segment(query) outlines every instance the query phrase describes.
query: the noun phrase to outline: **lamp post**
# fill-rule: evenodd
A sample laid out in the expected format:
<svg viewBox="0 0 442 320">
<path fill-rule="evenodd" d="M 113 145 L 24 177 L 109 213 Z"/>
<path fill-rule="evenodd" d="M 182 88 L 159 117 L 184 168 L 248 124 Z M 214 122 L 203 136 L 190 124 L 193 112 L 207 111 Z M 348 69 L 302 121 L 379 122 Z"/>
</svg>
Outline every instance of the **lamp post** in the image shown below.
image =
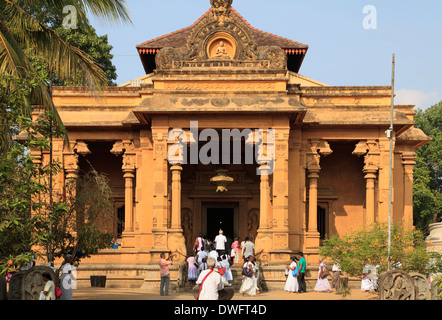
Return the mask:
<svg viewBox="0 0 442 320">
<path fill-rule="evenodd" d="M 390 128 L 386 131 L 388 139 L 389 137 L 390 142 L 389 177 L 389 192 L 388 213 L 388 270 L 391 270 L 391 228 L 392 194 L 392 181 L 393 149 L 393 136 L 394 114 L 394 97 L 395 63 L 395 54 L 393 54 L 392 65 L 392 73 L 391 96 L 391 107 L 390 124 Z"/>
</svg>

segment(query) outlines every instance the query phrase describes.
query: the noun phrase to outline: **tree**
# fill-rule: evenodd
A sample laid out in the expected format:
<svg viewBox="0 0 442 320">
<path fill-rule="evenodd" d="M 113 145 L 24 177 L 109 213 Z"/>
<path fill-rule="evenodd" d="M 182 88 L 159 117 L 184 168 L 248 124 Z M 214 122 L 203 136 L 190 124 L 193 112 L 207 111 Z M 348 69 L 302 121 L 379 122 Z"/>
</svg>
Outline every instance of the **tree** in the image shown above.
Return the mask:
<svg viewBox="0 0 442 320">
<path fill-rule="evenodd" d="M 67 28 L 63 22 L 67 17 L 60 12 L 57 8 L 51 8 L 45 7 L 44 10 L 37 4 L 28 2 L 25 6 L 27 11 L 33 16 L 55 31 L 66 43 L 80 49 L 85 53 L 89 55 L 93 60 L 106 74 L 107 81 L 106 85 L 112 86 L 116 84 L 113 81 L 117 79 L 116 68 L 112 63 L 113 54 L 111 54 L 112 46 L 108 44 L 108 39 L 107 35 L 102 36 L 98 36 L 94 28 L 90 25 L 88 21 L 77 21 L 75 28 Z M 54 86 L 63 86 L 68 85 L 75 86 L 79 86 L 83 84 L 83 79 L 80 66 L 77 66 L 77 72 L 72 74 L 72 77 L 67 81 L 50 75 L 49 67 L 46 60 L 34 56 L 30 54 L 29 50 L 25 49 L 33 64 L 35 69 L 45 69 L 51 81 Z"/>
<path fill-rule="evenodd" d="M 428 234 L 428 225 L 442 219 L 442 169 L 440 165 L 442 158 L 442 101 L 437 104 L 425 110 L 418 110 L 415 117 L 416 127 L 424 131 L 432 140 L 428 143 L 417 150 L 417 156 L 416 165 L 414 171 L 414 185 L 413 189 L 414 203 L 414 216 L 415 226 Z"/>
<path fill-rule="evenodd" d="M 64 189 L 63 200 L 56 203 L 52 217 L 54 227 L 51 233 L 51 243 L 52 257 L 62 257 L 68 254 L 74 255 L 74 262 L 78 264 L 82 258 L 85 258 L 97 253 L 101 249 L 109 248 L 113 237 L 112 229 L 107 228 L 113 226 L 113 220 L 112 191 L 108 183 L 108 179 L 104 174 L 100 174 L 91 167 L 90 171 L 81 175 L 76 181 L 70 181 Z M 49 234 L 49 230 L 45 227 L 44 232 Z"/>
<path fill-rule="evenodd" d="M 69 5 L 73 6 L 78 14 L 79 21 L 87 21 L 87 13 L 91 13 L 96 16 L 101 17 L 109 21 L 130 21 L 124 0 L 4 0 L 0 0 L 0 73 L 13 75 L 25 78 L 36 71 L 22 48 L 29 48 L 31 54 L 47 62 L 51 74 L 64 81 L 70 81 L 80 67 L 83 83 L 92 88 L 99 88 L 103 83 L 107 83 L 106 73 L 95 63 L 90 55 L 64 41 L 56 32 L 32 15 L 26 9 L 26 5 L 32 4 L 41 8 L 53 8 L 63 13 L 63 8 Z M 47 83 L 39 83 L 38 87 L 33 88 L 30 95 L 23 97 L 23 107 L 19 109 L 29 118 L 32 110 L 32 105 L 39 105 L 52 111 L 55 115 L 55 121 L 61 132 L 63 127 L 52 100 Z M 8 129 L 3 127 L 0 131 L 2 146 L 0 156 L 3 156 L 10 145 L 11 140 L 7 133 Z"/>
<path fill-rule="evenodd" d="M 361 276 L 364 266 L 368 264 L 378 267 L 379 272 L 388 270 L 388 225 L 380 222 L 369 226 L 363 226 L 356 230 L 341 236 L 334 236 L 324 241 L 324 245 L 320 249 L 320 254 L 325 258 L 330 258 L 333 260 L 338 260 L 342 270 L 350 276 Z M 417 272 L 428 275 L 442 271 L 442 262 L 440 253 L 427 251 L 424 234 L 420 231 L 416 229 L 410 231 L 406 230 L 401 226 L 392 226 L 391 231 L 391 252 L 390 254 L 391 264 L 407 272 Z"/>
<path fill-rule="evenodd" d="M 106 227 L 112 224 L 112 194 L 107 177 L 93 170 L 83 175 L 74 183 L 70 183 L 63 189 L 63 193 L 54 194 L 55 201 L 51 204 L 48 200 L 51 190 L 49 186 L 51 173 L 59 173 L 60 167 L 56 161 L 43 166 L 35 166 L 29 149 L 45 150 L 49 148 L 48 132 L 53 115 L 48 109 L 35 120 L 23 116 L 19 109 L 23 102 L 23 98 L 30 94 L 33 88 L 38 87 L 40 82 L 46 80 L 38 76 L 25 79 L 3 74 L 0 78 L 0 115 L 4 125 L 8 127 L 12 135 L 20 138 L 14 140 L 0 163 L 0 271 L 4 272 L 8 260 L 13 260 L 16 265 L 22 265 L 30 261 L 32 256 L 37 258 L 47 256 L 47 260 L 52 262 L 53 258 L 60 257 L 68 253 L 75 255 L 77 264 L 82 257 L 88 257 L 101 249 L 109 248 L 113 234 Z M 14 87 L 9 86 L 14 83 Z"/>
<path fill-rule="evenodd" d="M 43 127 L 39 121 L 34 122 L 29 118 L 25 117 L 20 109 L 23 104 L 23 100 L 30 95 L 33 89 L 38 88 L 42 79 L 38 76 L 23 78 L 7 74 L 0 77 L 0 119 L 3 128 L 8 128 L 8 133 L 12 136 L 16 136 L 21 133 L 27 136 L 27 144 L 20 144 L 14 139 L 8 149 L 4 151 L 4 155 L 0 162 L 0 257 L 1 265 L 5 265 L 6 260 L 12 260 L 19 265 L 30 261 L 31 256 L 36 255 L 34 251 L 36 245 L 46 240 L 43 235 L 35 232 L 40 220 L 39 215 L 41 203 L 38 199 L 38 195 L 47 191 L 39 178 L 47 174 L 47 168 L 35 166 L 32 158 L 27 149 L 31 147 L 42 150 L 48 147 L 48 141 L 39 130 Z"/>
</svg>

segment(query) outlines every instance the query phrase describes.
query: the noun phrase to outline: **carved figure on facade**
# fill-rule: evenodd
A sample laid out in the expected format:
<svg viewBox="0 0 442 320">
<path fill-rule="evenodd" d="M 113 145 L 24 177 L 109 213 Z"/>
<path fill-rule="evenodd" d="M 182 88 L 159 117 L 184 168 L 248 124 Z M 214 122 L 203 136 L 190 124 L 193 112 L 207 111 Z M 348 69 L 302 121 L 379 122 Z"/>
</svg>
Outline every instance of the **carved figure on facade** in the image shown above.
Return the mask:
<svg viewBox="0 0 442 320">
<path fill-rule="evenodd" d="M 224 41 L 221 40 L 220 42 L 219 40 L 219 44 L 216 50 L 214 57 L 216 59 L 230 59 L 230 57 L 227 51 L 227 49 Z"/>
<path fill-rule="evenodd" d="M 181 218 L 182 220 L 182 226 L 184 238 L 186 239 L 186 246 L 188 251 L 192 249 L 193 239 L 192 240 L 193 232 L 193 216 L 191 210 L 187 208 L 186 208 L 182 210 Z"/>
<path fill-rule="evenodd" d="M 252 237 L 255 240 L 257 236 L 257 232 L 259 225 L 259 210 L 257 209 L 251 209 L 248 213 L 248 236 Z"/>
<path fill-rule="evenodd" d="M 259 68 L 285 70 L 287 67 L 287 56 L 284 50 L 277 46 L 267 46 L 261 47 L 255 42 L 252 30 L 249 26 L 234 15 L 230 15 L 232 0 L 211 0 L 213 16 L 207 16 L 194 26 L 187 40 L 187 45 L 179 48 L 170 47 L 166 47 L 160 50 L 156 56 L 156 66 L 157 70 L 165 70 L 181 68 L 188 62 L 195 61 L 207 63 L 197 64 L 193 64 L 192 67 L 207 66 L 210 59 L 231 59 L 232 66 L 240 66 L 243 61 L 251 62 L 256 61 L 253 66 Z M 208 47 L 216 38 L 216 48 L 211 58 Z M 233 47 L 234 57 L 227 49 L 227 43 Z"/>
</svg>

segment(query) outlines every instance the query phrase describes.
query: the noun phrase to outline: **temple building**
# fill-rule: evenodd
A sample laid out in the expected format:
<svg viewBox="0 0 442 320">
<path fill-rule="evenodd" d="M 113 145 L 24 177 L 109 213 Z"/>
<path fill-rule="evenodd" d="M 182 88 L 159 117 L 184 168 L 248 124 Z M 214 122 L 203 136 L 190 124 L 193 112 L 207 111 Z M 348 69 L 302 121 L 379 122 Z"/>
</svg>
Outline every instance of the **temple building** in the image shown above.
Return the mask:
<svg viewBox="0 0 442 320">
<path fill-rule="evenodd" d="M 118 250 L 105 250 L 81 263 L 84 272 L 106 274 L 117 283 L 122 269 L 134 285 L 150 283 L 145 266 L 156 266 L 161 252 L 165 252 L 181 262 L 191 253 L 195 239 L 201 233 L 213 239 L 221 227 L 227 237 L 254 238 L 256 256 L 264 266 L 286 265 L 292 254 L 303 250 L 309 264 L 317 264 L 321 243 L 325 238 L 346 233 L 359 226 L 388 220 L 389 178 L 389 140 L 385 132 L 390 126 L 391 86 L 331 86 L 298 74 L 309 46 L 253 28 L 232 6 L 232 0 L 211 0 L 211 7 L 200 19 L 190 26 L 135 46 L 147 75 L 120 86 L 105 88 L 97 94 L 79 87 L 56 87 L 53 92 L 53 100 L 68 132 L 71 148 L 65 147 L 62 141 L 54 141 L 54 157 L 63 163 L 63 172 L 57 178 L 60 185 L 75 179 L 92 164 L 95 169 L 108 175 L 114 195 L 115 221 L 109 227 L 123 244 Z M 413 224 L 413 170 L 416 149 L 428 141 L 428 137 L 413 125 L 413 105 L 397 105 L 394 109 L 394 141 L 392 221 L 410 228 Z M 49 155 L 33 151 L 44 163 Z M 152 284 L 158 272 L 152 272 Z"/>
</svg>

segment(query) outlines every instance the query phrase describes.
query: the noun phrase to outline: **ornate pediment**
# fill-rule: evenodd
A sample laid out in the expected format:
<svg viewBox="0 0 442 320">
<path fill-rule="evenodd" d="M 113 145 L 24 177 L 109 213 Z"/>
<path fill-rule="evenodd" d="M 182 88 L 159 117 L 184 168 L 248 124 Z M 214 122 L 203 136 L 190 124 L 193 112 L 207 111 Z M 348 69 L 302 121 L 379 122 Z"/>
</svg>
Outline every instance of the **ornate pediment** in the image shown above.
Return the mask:
<svg viewBox="0 0 442 320">
<path fill-rule="evenodd" d="M 193 27 L 187 41 L 187 45 L 179 48 L 167 47 L 160 50 L 156 56 L 156 64 L 157 70 L 164 70 L 190 68 L 206 68 L 215 67 L 275 69 L 279 70 L 287 68 L 287 56 L 285 52 L 281 47 L 275 46 L 258 46 L 253 36 L 252 27 L 236 16 L 231 14 L 231 8 L 232 0 L 212 0 L 212 15 L 208 15 Z"/>
</svg>

